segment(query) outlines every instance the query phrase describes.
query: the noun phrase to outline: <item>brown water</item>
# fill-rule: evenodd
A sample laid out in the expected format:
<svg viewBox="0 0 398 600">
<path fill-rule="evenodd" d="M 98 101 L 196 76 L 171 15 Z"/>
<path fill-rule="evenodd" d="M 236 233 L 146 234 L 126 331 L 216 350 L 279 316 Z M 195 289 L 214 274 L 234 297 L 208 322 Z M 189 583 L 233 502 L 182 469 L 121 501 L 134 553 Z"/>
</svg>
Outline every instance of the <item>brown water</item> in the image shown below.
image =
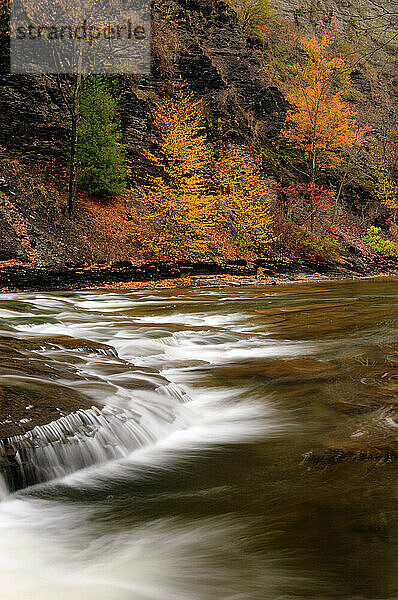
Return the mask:
<svg viewBox="0 0 398 600">
<path fill-rule="evenodd" d="M 139 414 L 155 440 L 124 456 L 6 498 L 0 505 L 0 574 L 4 596 L 17 600 L 50 599 L 217 600 L 304 599 L 331 600 L 398 599 L 398 465 L 393 456 L 398 447 L 398 431 L 395 416 L 398 403 L 398 281 L 379 280 L 264 287 L 142 291 L 129 293 L 99 292 L 23 294 L 2 294 L 0 306 L 1 334 L 18 340 L 20 362 L 0 371 L 0 386 L 28 395 L 40 384 L 48 395 L 47 384 L 60 384 L 74 393 Z M 61 335 L 108 344 L 117 350 L 118 357 L 97 353 L 81 344 L 54 344 L 54 338 Z M 52 377 L 22 369 L 34 359 L 46 362 Z M 40 349 L 29 342 L 40 339 Z M 340 460 L 355 457 L 360 452 L 361 460 Z"/>
</svg>

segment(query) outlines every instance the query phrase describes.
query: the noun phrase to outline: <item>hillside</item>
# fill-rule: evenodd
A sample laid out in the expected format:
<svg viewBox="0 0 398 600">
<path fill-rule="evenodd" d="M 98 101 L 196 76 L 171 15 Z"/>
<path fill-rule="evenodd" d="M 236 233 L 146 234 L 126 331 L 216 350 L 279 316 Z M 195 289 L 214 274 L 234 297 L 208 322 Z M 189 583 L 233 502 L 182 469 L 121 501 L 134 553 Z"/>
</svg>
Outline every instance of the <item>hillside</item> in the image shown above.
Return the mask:
<svg viewBox="0 0 398 600">
<path fill-rule="evenodd" d="M 70 269 L 124 262 L 134 265 L 177 260 L 147 245 L 149 208 L 142 186 L 148 174 L 157 174 L 145 151 L 158 154 L 161 140 L 153 117 L 157 103 L 189 93 L 201 103 L 208 143 L 215 147 L 232 148 L 259 161 L 262 179 L 267 184 L 274 218 L 271 244 L 252 246 L 241 243 L 241 234 L 236 223 L 216 229 L 218 239 L 204 250 L 187 250 L 177 259 L 193 263 L 248 264 L 254 271 L 267 260 L 276 265 L 288 261 L 301 265 L 299 270 L 368 275 L 397 269 L 398 230 L 395 224 L 396 143 L 398 83 L 394 54 L 396 39 L 393 33 L 398 10 L 394 2 L 379 4 L 325 0 L 317 3 L 276 1 L 270 9 L 266 23 L 242 24 L 236 4 L 206 0 L 153 2 L 152 72 L 150 76 L 120 75 L 115 80 L 123 142 L 126 146 L 128 170 L 127 189 L 121 196 L 105 200 L 79 191 L 73 220 L 66 213 L 68 167 L 65 159 L 71 120 L 55 76 L 11 75 L 7 73 L 7 22 L 3 16 L 0 87 L 0 224 L 1 236 L 0 259 L 7 274 L 1 285 L 13 285 L 8 273 L 20 269 Z M 341 97 L 357 116 L 358 127 L 365 127 L 377 141 L 392 139 L 381 170 L 384 180 L 366 167 L 374 160 L 367 142 L 355 153 L 348 154 L 338 166 L 321 171 L 317 187 L 330 190 L 338 200 L 325 230 L 323 214 L 313 233 L 320 239 L 331 236 L 340 247 L 337 257 L 307 251 L 314 239 L 297 232 L 295 212 L 288 212 L 290 223 L 280 209 L 280 189 L 308 184 L 301 157 L 291 151 L 280 135 L 293 104 L 287 100 L 291 94 L 292 66 L 304 58 L 300 40 L 318 35 L 320 21 L 334 23 L 335 39 L 330 55 L 346 61 L 351 86 Z M 372 226 L 380 228 L 380 239 L 389 241 L 393 250 L 388 258 L 365 242 L 366 231 Z M 392 200 L 386 201 L 380 190 L 387 180 Z"/>
</svg>

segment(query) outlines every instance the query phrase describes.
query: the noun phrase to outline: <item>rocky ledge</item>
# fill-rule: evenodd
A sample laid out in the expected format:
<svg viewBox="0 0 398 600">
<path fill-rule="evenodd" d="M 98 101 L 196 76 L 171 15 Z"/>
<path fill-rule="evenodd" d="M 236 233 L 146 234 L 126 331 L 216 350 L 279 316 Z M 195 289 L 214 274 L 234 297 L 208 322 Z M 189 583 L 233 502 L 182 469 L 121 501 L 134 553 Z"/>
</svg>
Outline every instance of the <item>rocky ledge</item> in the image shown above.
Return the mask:
<svg viewBox="0 0 398 600">
<path fill-rule="evenodd" d="M 87 378 L 79 372 L 80 355 L 104 355 L 118 360 L 116 351 L 111 347 L 97 342 L 65 336 L 28 339 L 1 336 L 0 344 L 0 497 L 25 487 L 66 475 L 82 468 L 123 456 L 152 439 L 152 432 L 148 430 L 139 411 L 132 412 L 128 408 L 97 404 L 79 392 L 77 388 L 87 383 Z M 69 362 L 62 361 L 62 355 L 65 351 L 71 355 Z M 128 385 L 133 388 L 135 384 L 132 377 Z M 53 354 L 57 358 L 53 361 L 49 355 Z"/>
<path fill-rule="evenodd" d="M 31 266 L 12 262 L 0 264 L 0 287 L 1 291 L 28 290 L 60 290 L 88 288 L 130 283 L 157 282 L 164 280 L 182 281 L 188 278 L 204 276 L 240 278 L 251 277 L 258 281 L 271 279 L 275 282 L 285 279 L 291 280 L 299 279 L 304 275 L 320 275 L 340 278 L 362 276 L 398 275 L 398 259 L 368 258 L 364 260 L 353 260 L 347 259 L 337 264 L 306 261 L 296 259 L 268 257 L 249 262 L 245 260 L 239 260 L 220 262 L 203 261 L 149 262 L 135 265 L 129 261 L 114 262 L 109 265 L 70 265 L 62 267 L 46 266 Z M 191 283 L 195 287 L 195 280 Z"/>
<path fill-rule="evenodd" d="M 52 364 L 40 351 L 44 348 L 53 350 L 68 349 L 93 353 L 114 354 L 114 349 L 98 342 L 76 339 L 65 336 L 50 338 L 35 338 L 35 340 L 20 339 L 2 336 L 0 340 L 0 440 L 24 434 L 38 426 L 44 425 L 78 410 L 91 408 L 93 403 L 68 384 L 80 379 L 74 366 L 62 364 L 62 372 L 60 372 L 56 360 Z"/>
</svg>

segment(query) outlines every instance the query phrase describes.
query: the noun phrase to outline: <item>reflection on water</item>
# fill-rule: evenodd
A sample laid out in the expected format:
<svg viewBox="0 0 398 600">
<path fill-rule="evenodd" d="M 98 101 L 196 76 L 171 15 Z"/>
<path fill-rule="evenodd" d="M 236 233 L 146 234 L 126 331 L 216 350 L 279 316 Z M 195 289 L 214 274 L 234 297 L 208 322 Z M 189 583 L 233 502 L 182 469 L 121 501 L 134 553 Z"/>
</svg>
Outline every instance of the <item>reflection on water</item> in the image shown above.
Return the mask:
<svg viewBox="0 0 398 600">
<path fill-rule="evenodd" d="M 396 281 L 343 282 L 263 288 L 140 291 L 127 293 L 100 292 L 21 294 L 2 294 L 0 306 L 0 399 L 14 401 L 23 418 L 45 394 L 62 403 L 62 390 L 89 403 L 112 405 L 137 419 L 149 432 L 144 444 L 128 454 L 10 496 L 0 504 L 0 569 L 3 595 L 14 600 L 58 599 L 93 600 L 279 600 L 283 599 L 350 600 L 398 599 L 398 514 L 396 410 L 398 406 L 398 297 Z"/>
</svg>

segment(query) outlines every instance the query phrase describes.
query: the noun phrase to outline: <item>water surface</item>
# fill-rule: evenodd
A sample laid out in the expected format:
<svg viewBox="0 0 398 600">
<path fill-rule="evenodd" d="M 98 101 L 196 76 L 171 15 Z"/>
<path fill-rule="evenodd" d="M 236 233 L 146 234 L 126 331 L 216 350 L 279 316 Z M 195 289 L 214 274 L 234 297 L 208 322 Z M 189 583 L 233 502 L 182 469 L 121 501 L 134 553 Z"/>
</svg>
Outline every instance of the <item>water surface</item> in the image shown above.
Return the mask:
<svg viewBox="0 0 398 600">
<path fill-rule="evenodd" d="M 0 298 L 0 334 L 18 340 L 19 361 L 0 367 L 0 386 L 26 397 L 51 384 L 83 394 L 89 400 L 130 411 L 151 434 L 140 447 L 117 458 L 5 497 L 0 504 L 0 573 L 3 596 L 15 600 L 282 600 L 286 599 L 349 600 L 398 599 L 398 465 L 394 460 L 314 461 L 308 457 L 322 457 L 326 451 L 359 443 L 374 444 L 374 436 L 395 438 L 395 405 L 398 401 L 398 296 L 397 281 L 358 281 L 272 287 L 142 290 L 133 292 L 87 291 L 79 292 L 2 294 Z M 60 336 L 102 342 L 118 351 L 112 355 L 80 346 L 49 342 Z M 26 368 L 27 360 L 31 366 L 46 363 L 49 374 Z"/>
</svg>

